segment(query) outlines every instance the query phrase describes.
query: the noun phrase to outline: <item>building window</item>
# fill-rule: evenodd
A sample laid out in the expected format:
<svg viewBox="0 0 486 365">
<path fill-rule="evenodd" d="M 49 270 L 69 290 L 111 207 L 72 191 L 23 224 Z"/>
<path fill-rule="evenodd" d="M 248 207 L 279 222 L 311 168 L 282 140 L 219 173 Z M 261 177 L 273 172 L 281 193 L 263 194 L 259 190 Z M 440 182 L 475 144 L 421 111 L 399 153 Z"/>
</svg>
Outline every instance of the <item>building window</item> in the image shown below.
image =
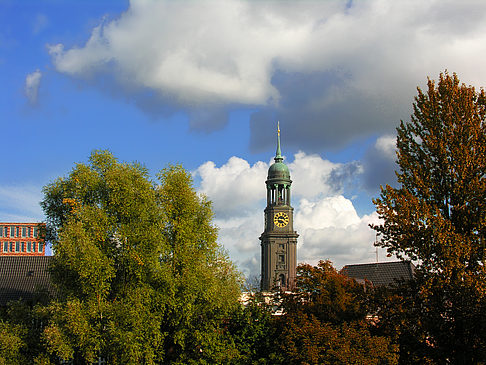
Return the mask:
<svg viewBox="0 0 486 365">
<path fill-rule="evenodd" d="M 18 241 L 16 241 L 15 246 L 15 252 L 20 252 L 20 242 Z"/>
<path fill-rule="evenodd" d="M 32 247 L 32 242 L 28 241 L 30 242 L 27 242 L 27 252 L 29 252 L 30 254 Z"/>
<path fill-rule="evenodd" d="M 15 228 L 16 227 L 12 226 L 10 228 L 10 237 L 15 237 Z"/>
<path fill-rule="evenodd" d="M 19 237 L 20 235 L 20 227 L 17 226 L 16 229 L 16 237 Z"/>
<path fill-rule="evenodd" d="M 43 245 L 40 241 L 38 244 L 38 252 L 42 252 L 43 250 Z"/>
<path fill-rule="evenodd" d="M 38 227 L 34 227 L 33 232 L 33 236 L 37 238 L 38 236 Z"/>
<path fill-rule="evenodd" d="M 10 247 L 9 251 L 12 252 L 13 252 L 14 248 L 14 242 L 10 242 Z"/>
<path fill-rule="evenodd" d="M 278 283 L 280 287 L 285 287 L 286 285 L 285 275 L 284 274 L 280 274 L 279 276 L 279 280 Z"/>
<path fill-rule="evenodd" d="M 32 252 L 35 252 L 36 250 L 36 242 L 32 242 Z"/>
<path fill-rule="evenodd" d="M 22 236 L 23 238 L 27 237 L 27 227 L 22 227 Z"/>
<path fill-rule="evenodd" d="M 0 226 L 0 237 L 3 237 L 5 235 L 3 234 L 4 232 L 3 226 Z"/>
<path fill-rule="evenodd" d="M 26 244 L 27 243 L 23 242 L 21 244 L 21 251 L 24 252 L 26 251 Z"/>
<path fill-rule="evenodd" d="M 8 228 L 6 225 L 4 228 L 4 237 L 7 237 L 8 235 Z"/>
<path fill-rule="evenodd" d="M 4 243 L 3 241 L 3 250 L 4 252 L 8 252 L 9 250 L 9 244 L 6 240 Z"/>
</svg>

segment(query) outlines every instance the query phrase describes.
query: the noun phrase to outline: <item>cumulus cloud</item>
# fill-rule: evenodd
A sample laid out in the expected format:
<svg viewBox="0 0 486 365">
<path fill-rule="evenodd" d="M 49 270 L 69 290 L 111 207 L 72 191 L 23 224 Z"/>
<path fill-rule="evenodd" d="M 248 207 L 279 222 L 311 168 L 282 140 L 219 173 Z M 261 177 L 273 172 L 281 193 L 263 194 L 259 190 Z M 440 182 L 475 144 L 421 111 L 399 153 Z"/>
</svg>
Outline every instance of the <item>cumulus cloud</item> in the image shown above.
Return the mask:
<svg viewBox="0 0 486 365">
<path fill-rule="evenodd" d="M 38 101 L 38 94 L 42 75 L 41 71 L 38 69 L 33 72 L 27 75 L 25 80 L 24 91 L 26 96 L 28 100 L 31 105 L 36 105 Z"/>
<path fill-rule="evenodd" d="M 233 156 L 222 166 L 218 167 L 211 161 L 206 162 L 194 171 L 194 175 L 201 179 L 199 190 L 211 198 L 217 216 L 227 214 L 244 216 L 258 204 L 263 205 L 266 198 L 264 185 L 270 163 L 259 161 L 252 165 L 242 158 Z M 287 163 L 291 172 L 291 177 L 294 182 L 292 186 L 292 194 L 296 197 L 312 198 L 318 195 L 325 196 L 342 192 L 345 184 L 362 171 L 357 162 L 353 162 L 346 164 L 334 163 L 315 154 L 310 155 L 301 151 L 296 153 L 292 162 Z"/>
<path fill-rule="evenodd" d="M 247 278 L 254 274 L 260 274 L 260 244 L 259 237 L 263 231 L 263 206 L 256 205 L 253 210 L 248 212 L 245 216 L 225 216 L 215 219 L 214 223 L 219 229 L 218 240 L 228 252 L 231 258 Z"/>
<path fill-rule="evenodd" d="M 149 90 L 150 99 L 155 94 L 163 112 L 185 109 L 190 116 L 192 128 L 213 129 L 224 126 L 227 106 L 257 108 L 251 119 L 251 145 L 256 150 L 268 147 L 275 118 L 280 119 L 296 147 L 304 143 L 309 150 L 343 146 L 356 138 L 378 133 L 389 133 L 397 123 L 408 115 L 416 86 L 424 84 L 427 76 L 435 77 L 446 68 L 457 73 L 465 83 L 484 85 L 486 71 L 481 62 L 486 54 L 486 3 L 472 0 L 467 1 L 403 0 L 392 1 L 376 0 L 349 2 L 309 1 L 264 1 L 234 0 L 197 2 L 153 1 L 134 0 L 118 19 L 103 22 L 95 28 L 84 45 L 70 46 L 59 43 L 48 48 L 57 71 L 87 80 L 98 74 L 109 75 L 141 108 L 154 109 L 154 99 L 147 103 L 140 96 L 141 90 Z"/>
<path fill-rule="evenodd" d="M 334 163 L 316 154 L 307 154 L 301 151 L 295 154 L 293 162 L 288 165 L 294 181 L 293 186 L 293 194 L 299 197 L 311 198 L 318 195 L 325 196 L 341 193 L 346 183 L 354 178 L 361 172 L 361 168 L 358 162 L 342 163 Z"/>
<path fill-rule="evenodd" d="M 340 195 L 310 201 L 302 199 L 296 209 L 295 226 L 300 235 L 298 247 L 298 257 L 300 261 L 316 264 L 319 259 L 330 259 L 336 267 L 341 267 L 347 264 L 373 262 L 376 258 L 376 249 L 372 246 L 375 239 L 375 233 L 368 225 L 379 222 L 376 212 L 359 217 L 351 201 Z M 380 259 L 388 259 L 384 251 L 380 249 Z"/>
<path fill-rule="evenodd" d="M 206 162 L 195 171 L 195 174 L 201 178 L 200 191 L 210 197 L 213 202 L 213 206 L 217 215 L 246 213 L 247 209 L 254 208 L 258 201 L 265 197 L 265 192 L 264 183 L 269 164 L 260 161 L 251 166 L 246 160 L 233 156 L 222 166 L 217 168 L 213 161 Z"/>
<path fill-rule="evenodd" d="M 339 267 L 349 263 L 368 262 L 375 260 L 374 233 L 367 225 L 378 222 L 376 212 L 359 217 L 352 201 L 342 195 L 346 190 L 345 181 L 361 174 L 361 168 L 350 168 L 349 164 L 332 163 L 318 155 L 308 155 L 302 152 L 298 152 L 291 163 L 287 162 L 293 182 L 292 204 L 295 209 L 295 228 L 300 235 L 298 242 L 298 261 L 315 264 L 319 259 L 330 259 Z M 212 162 L 207 162 L 194 171 L 194 175 L 200 180 L 199 192 L 206 194 L 213 203 L 215 211 L 215 225 L 219 227 L 219 241 L 228 251 L 231 257 L 248 278 L 259 274 L 260 266 L 260 244 L 259 237 L 263 231 L 264 213 L 266 198 L 264 183 L 269 165 L 260 161 L 250 165 L 246 160 L 236 157 L 232 157 L 219 168 Z M 380 140 L 376 143 L 380 146 L 388 144 Z M 334 176 L 347 176 L 338 179 Z M 357 162 L 351 166 L 360 166 Z"/>
</svg>

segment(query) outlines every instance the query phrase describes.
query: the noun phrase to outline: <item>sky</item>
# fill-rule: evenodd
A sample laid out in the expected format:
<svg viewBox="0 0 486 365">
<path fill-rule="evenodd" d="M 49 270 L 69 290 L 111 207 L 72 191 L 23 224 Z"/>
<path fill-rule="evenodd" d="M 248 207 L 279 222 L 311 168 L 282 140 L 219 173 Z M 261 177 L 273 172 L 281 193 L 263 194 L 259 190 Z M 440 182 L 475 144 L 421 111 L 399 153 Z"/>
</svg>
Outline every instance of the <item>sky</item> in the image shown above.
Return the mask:
<svg viewBox="0 0 486 365">
<path fill-rule="evenodd" d="M 196 190 L 212 199 L 220 243 L 245 276 L 260 275 L 260 235 L 263 230 L 263 211 L 265 204 L 265 178 L 276 149 L 276 124 L 280 122 L 282 150 L 293 181 L 292 201 L 298 238 L 298 262 L 316 263 L 319 259 L 329 259 L 339 268 L 347 264 L 394 260 L 373 246 L 375 235 L 368 225 L 380 222 L 371 199 L 379 196 L 380 185 L 395 184 L 395 131 L 401 120 L 409 121 L 417 86 L 424 89 L 428 77 L 436 80 L 442 71 L 456 72 L 462 82 L 479 88 L 486 84 L 486 1 L 472 0 L 253 1 L 249 0 L 200 1 L 150 0 L 122 1 L 0 0 L 0 125 L 2 133 L 0 188 L 0 221 L 15 222 L 41 221 L 45 219 L 39 203 L 42 199 L 42 187 L 69 172 L 77 162 L 86 162 L 93 149 L 108 149 L 121 161 L 141 161 L 154 175 L 168 164 L 180 163 L 193 174 Z"/>
</svg>

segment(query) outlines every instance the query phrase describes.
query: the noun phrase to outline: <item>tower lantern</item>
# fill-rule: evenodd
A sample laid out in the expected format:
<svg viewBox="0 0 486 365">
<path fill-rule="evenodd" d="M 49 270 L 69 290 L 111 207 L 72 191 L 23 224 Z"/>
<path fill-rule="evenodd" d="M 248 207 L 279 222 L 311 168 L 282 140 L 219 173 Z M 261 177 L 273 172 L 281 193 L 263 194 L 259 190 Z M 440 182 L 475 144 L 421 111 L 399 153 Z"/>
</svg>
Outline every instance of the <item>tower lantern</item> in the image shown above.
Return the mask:
<svg viewBox="0 0 486 365">
<path fill-rule="evenodd" d="M 296 247 L 298 234 L 293 229 L 293 209 L 291 206 L 291 186 L 292 182 L 288 168 L 283 162 L 280 144 L 280 129 L 278 123 L 277 134 L 277 148 L 274 162 L 269 168 L 266 182 L 267 196 L 267 205 L 264 211 L 265 222 L 264 225 L 264 231 L 260 237 L 261 243 L 261 290 L 266 291 L 278 288 L 286 290 L 291 290 L 294 285 L 296 273 Z"/>
</svg>

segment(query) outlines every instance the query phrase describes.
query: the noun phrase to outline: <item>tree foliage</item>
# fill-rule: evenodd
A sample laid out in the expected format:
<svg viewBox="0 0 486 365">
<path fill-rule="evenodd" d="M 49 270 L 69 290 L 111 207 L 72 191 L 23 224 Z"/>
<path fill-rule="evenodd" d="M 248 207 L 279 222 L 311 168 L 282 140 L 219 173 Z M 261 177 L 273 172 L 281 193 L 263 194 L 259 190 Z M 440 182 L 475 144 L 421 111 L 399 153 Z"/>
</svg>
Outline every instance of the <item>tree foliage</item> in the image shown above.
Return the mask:
<svg viewBox="0 0 486 365">
<path fill-rule="evenodd" d="M 238 356 L 230 363 L 235 364 L 275 364 L 273 351 L 275 345 L 275 341 L 278 337 L 277 328 L 275 325 L 275 319 L 272 313 L 272 306 L 265 302 L 265 298 L 259 293 L 249 293 L 248 301 L 246 305 L 238 307 L 232 314 L 228 323 L 228 329 L 232 339 L 238 351 Z"/>
<path fill-rule="evenodd" d="M 368 296 L 366 292 L 366 287 L 357 283 L 354 279 L 349 278 L 337 272 L 330 261 L 320 261 L 317 266 L 312 266 L 308 264 L 302 264 L 298 266 L 298 271 L 296 281 L 296 288 L 295 293 L 284 295 L 283 306 L 286 312 L 291 313 L 299 311 L 312 315 L 321 321 L 337 324 L 349 321 L 364 319 L 368 312 Z"/>
<path fill-rule="evenodd" d="M 370 297 L 373 295 L 371 287 L 361 285 L 352 279 L 338 273 L 329 261 L 320 261 L 316 267 L 305 264 L 297 266 L 297 274 L 296 293 L 284 294 L 282 305 L 285 314 L 276 320 L 278 339 L 274 345 L 276 350 L 273 363 L 286 364 L 396 364 L 398 359 L 396 345 L 385 336 L 377 336 L 374 332 L 374 323 L 368 319 Z"/>
<path fill-rule="evenodd" d="M 239 293 L 238 274 L 216 242 L 217 232 L 211 223 L 212 215 L 210 203 L 194 191 L 190 175 L 179 166 L 170 166 L 158 175 L 160 186 L 150 181 L 147 170 L 139 164 L 120 163 L 107 151 L 96 151 L 91 156 L 88 164 L 77 164 L 66 178 L 60 178 L 44 188 L 45 197 L 42 203 L 53 238 L 54 264 L 51 271 L 61 296 L 44 309 L 50 320 L 44 331 L 44 338 L 50 351 L 61 358 L 85 361 L 92 361 L 99 356 L 107 357 L 113 364 L 217 362 L 226 356 L 233 356 L 230 348 L 225 352 L 219 350 L 230 342 L 222 329 L 222 319 L 236 306 Z"/>
<path fill-rule="evenodd" d="M 418 330 L 414 331 L 428 350 L 430 361 L 458 363 L 475 363 L 486 360 L 486 248 L 485 244 L 486 222 L 486 95 L 482 89 L 478 92 L 472 87 L 461 84 L 457 75 L 441 74 L 437 84 L 429 79 L 427 92 L 418 89 L 410 122 L 400 124 L 397 138 L 398 188 L 387 186 L 382 189 L 380 198 L 374 200 L 378 212 L 384 223 L 373 227 L 382 236 L 378 245 L 387 248 L 388 252 L 415 260 L 418 273 L 412 308 L 418 325 Z"/>
<path fill-rule="evenodd" d="M 26 345 L 23 339 L 25 335 L 26 329 L 20 325 L 16 325 L 0 320 L 0 365 L 17 364 L 25 362 L 25 359 L 22 355 L 22 351 L 26 346 Z"/>
</svg>

